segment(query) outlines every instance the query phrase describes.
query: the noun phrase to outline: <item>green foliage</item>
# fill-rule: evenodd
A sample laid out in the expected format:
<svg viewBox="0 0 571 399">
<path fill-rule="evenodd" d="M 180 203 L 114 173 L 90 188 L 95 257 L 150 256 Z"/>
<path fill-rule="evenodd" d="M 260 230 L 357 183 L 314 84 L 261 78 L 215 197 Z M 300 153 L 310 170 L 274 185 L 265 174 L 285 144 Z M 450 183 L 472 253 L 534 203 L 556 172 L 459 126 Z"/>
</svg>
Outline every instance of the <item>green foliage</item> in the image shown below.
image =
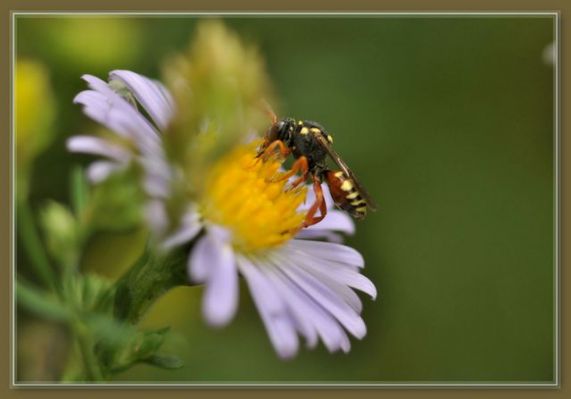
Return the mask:
<svg viewBox="0 0 571 399">
<path fill-rule="evenodd" d="M 137 314 L 137 319 L 153 300 L 153 295 L 159 295 L 175 284 L 184 283 L 184 267 L 172 267 L 183 264 L 179 253 L 176 257 L 149 256 L 146 252 L 137 263 L 136 272 L 127 273 L 130 277 L 116 285 L 109 280 L 93 274 L 79 273 L 79 259 L 83 253 L 86 241 L 94 232 L 120 230 L 137 226 L 140 218 L 140 207 L 143 197 L 133 180 L 132 170 L 109 178 L 105 183 L 90 189 L 80 168 L 76 168 L 71 177 L 71 197 L 74 211 L 59 203 L 49 200 L 42 208 L 40 216 L 44 239 L 43 244 L 35 229 L 32 213 L 25 201 L 20 202 L 18 219 L 20 232 L 39 273 L 50 290 L 41 289 L 19 281 L 16 292 L 19 306 L 40 317 L 62 323 L 73 333 L 76 343 L 75 348 L 82 360 L 79 364 L 74 355 L 70 359 L 70 365 L 62 377 L 65 381 L 96 381 L 105 379 L 138 363 L 148 363 L 163 368 L 178 368 L 182 360 L 158 352 L 165 338 L 168 328 L 150 331 L 139 331 L 127 314 Z M 119 298 L 129 297 L 129 301 L 118 302 L 131 306 L 118 313 L 116 307 L 116 292 L 118 288 L 120 292 Z M 59 267 L 57 272 L 52 269 L 43 245 L 44 243 L 51 258 Z M 72 366 L 81 364 L 84 370 L 77 370 Z M 142 268 L 152 273 L 140 273 Z M 142 299 L 142 303 L 135 303 L 138 298 Z"/>
<path fill-rule="evenodd" d="M 85 210 L 85 224 L 95 231 L 122 231 L 131 230 L 140 226 L 142 219 L 142 208 L 145 198 L 139 183 L 139 174 L 132 168 L 122 172 L 114 173 L 103 182 L 92 189 L 89 205 Z"/>
<path fill-rule="evenodd" d="M 81 238 L 77 221 L 71 211 L 62 205 L 53 201 L 49 201 L 43 208 L 40 216 L 40 220 L 43 228 L 46 245 L 51 256 L 59 262 L 64 268 L 71 268 L 75 267 L 79 256 L 79 246 Z"/>
<path fill-rule="evenodd" d="M 146 359 L 146 363 L 148 363 L 154 366 L 165 369 L 178 369 L 184 366 L 184 362 L 180 357 L 171 355 L 154 355 Z"/>
<path fill-rule="evenodd" d="M 159 354 L 158 352 L 165 340 L 169 328 L 163 328 L 153 331 L 146 331 L 133 333 L 120 345 L 110 345 L 110 341 L 101 341 L 97 348 L 97 352 L 107 372 L 112 374 L 123 372 L 138 363 L 148 363 L 163 368 L 178 368 L 182 366 L 182 360 L 174 355 Z"/>
<path fill-rule="evenodd" d="M 43 318 L 56 321 L 68 321 L 72 314 L 71 310 L 66 304 L 62 303 L 51 293 L 43 291 L 24 282 L 19 280 L 16 287 L 16 297 L 19 305 Z"/>
</svg>

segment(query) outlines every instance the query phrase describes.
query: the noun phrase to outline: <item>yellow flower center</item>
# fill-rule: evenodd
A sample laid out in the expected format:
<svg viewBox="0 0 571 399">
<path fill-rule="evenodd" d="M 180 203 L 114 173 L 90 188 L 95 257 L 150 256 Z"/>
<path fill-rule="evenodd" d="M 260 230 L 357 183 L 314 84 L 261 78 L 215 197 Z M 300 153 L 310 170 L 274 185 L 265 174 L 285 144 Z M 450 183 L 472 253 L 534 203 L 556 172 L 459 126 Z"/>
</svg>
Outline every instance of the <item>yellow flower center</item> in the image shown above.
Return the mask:
<svg viewBox="0 0 571 399">
<path fill-rule="evenodd" d="M 260 142 L 256 142 L 247 145 L 239 146 L 217 162 L 209 174 L 201 204 L 201 212 L 205 219 L 226 228 L 232 232 L 232 244 L 237 251 L 244 253 L 257 252 L 278 246 L 291 239 L 301 228 L 306 212 L 298 212 L 297 208 L 305 200 L 306 188 L 288 189 L 287 179 L 280 180 L 284 173 L 279 170 L 283 160 L 273 156 L 269 160 L 255 159 L 256 149 Z"/>
</svg>

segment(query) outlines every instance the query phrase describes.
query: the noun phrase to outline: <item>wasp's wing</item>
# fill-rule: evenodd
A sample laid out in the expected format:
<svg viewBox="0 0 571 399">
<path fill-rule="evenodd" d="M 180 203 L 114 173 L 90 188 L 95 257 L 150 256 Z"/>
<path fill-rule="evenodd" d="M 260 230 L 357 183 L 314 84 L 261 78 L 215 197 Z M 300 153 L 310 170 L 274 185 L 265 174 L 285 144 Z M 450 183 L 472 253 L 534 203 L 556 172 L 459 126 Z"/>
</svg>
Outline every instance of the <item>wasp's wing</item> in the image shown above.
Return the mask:
<svg viewBox="0 0 571 399">
<path fill-rule="evenodd" d="M 355 175 L 348 166 L 339 155 L 332 147 L 328 140 L 321 134 L 315 134 L 316 139 L 325 150 L 328 154 L 347 176 L 351 179 L 357 190 L 367 203 L 367 206 L 374 212 L 377 208 L 375 202 L 361 184 Z"/>
</svg>

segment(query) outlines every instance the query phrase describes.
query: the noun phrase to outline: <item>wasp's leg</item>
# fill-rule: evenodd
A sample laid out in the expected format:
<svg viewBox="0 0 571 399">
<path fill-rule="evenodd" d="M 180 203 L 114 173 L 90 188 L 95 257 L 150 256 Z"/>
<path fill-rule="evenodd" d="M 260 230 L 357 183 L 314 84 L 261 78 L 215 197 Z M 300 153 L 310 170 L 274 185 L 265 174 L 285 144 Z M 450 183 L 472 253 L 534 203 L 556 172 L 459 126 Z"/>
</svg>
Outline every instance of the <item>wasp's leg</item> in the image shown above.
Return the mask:
<svg viewBox="0 0 571 399">
<path fill-rule="evenodd" d="M 303 227 L 308 227 L 313 225 L 319 222 L 324 219 L 327 213 L 327 208 L 326 203 L 324 197 L 320 179 L 313 175 L 313 188 L 315 193 L 316 199 L 314 203 L 310 208 L 306 215 Z M 320 212 L 320 216 L 316 217 L 316 215 L 318 208 Z"/>
<path fill-rule="evenodd" d="M 309 170 L 308 159 L 304 156 L 300 156 L 294 163 L 290 169 L 290 170 L 284 173 L 278 178 L 271 181 L 276 182 L 285 180 L 295 175 L 299 172 L 301 172 L 301 176 L 291 183 L 291 188 L 295 188 L 300 184 L 306 181 Z"/>
<path fill-rule="evenodd" d="M 279 148 L 279 151 L 281 155 L 285 158 L 286 157 L 291 153 L 290 149 L 286 146 L 284 142 L 280 140 L 275 140 L 267 146 L 267 147 L 257 154 L 256 158 L 263 158 L 264 160 L 268 160 L 269 158 L 275 150 L 277 148 Z"/>
</svg>

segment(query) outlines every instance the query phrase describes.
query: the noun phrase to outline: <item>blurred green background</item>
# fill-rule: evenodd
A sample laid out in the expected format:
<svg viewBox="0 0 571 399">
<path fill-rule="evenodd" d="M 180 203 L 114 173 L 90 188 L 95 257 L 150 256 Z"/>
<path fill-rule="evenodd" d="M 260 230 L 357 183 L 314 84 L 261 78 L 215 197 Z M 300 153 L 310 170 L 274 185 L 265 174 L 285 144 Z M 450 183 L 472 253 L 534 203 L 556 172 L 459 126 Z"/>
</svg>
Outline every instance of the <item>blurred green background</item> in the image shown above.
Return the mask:
<svg viewBox="0 0 571 399">
<path fill-rule="evenodd" d="M 178 288 L 155 305 L 142 324 L 174 327 L 165 349 L 183 356 L 186 366 L 173 372 L 140 365 L 117 377 L 117 381 L 310 382 L 533 382 L 554 380 L 554 185 L 553 66 L 544 61 L 544 50 L 553 40 L 553 17 L 359 17 L 226 17 L 224 21 L 245 40 L 259 45 L 281 102 L 280 114 L 319 121 L 335 136 L 335 147 L 358 174 L 379 205 L 379 211 L 358 224 L 358 234 L 347 241 L 366 257 L 366 272 L 381 293 L 375 303 L 364 297 L 368 334 L 363 341 L 354 341 L 350 354 L 328 354 L 322 346 L 312 351 L 302 350 L 295 359 L 285 362 L 277 359 L 244 285 L 237 318 L 223 330 L 208 329 L 200 315 L 201 288 Z M 96 128 L 71 101 L 84 86 L 79 76 L 87 72 L 104 78 L 111 69 L 128 69 L 159 79 L 163 60 L 185 49 L 197 23 L 196 17 L 17 17 L 17 57 L 42 63 L 49 74 L 58 113 L 51 127 L 57 137 L 35 162 L 30 188 L 32 202 L 39 205 L 49 198 L 68 203 L 69 172 L 74 164 L 90 160 L 66 153 L 63 141 L 72 134 L 95 132 Z M 118 276 L 141 243 L 140 234 L 114 234 L 94 238 L 84 267 L 108 276 Z M 43 336 L 29 316 L 19 318 L 19 348 L 36 348 Z M 24 380 L 35 362 L 34 356 L 18 365 Z M 27 258 L 20 248 L 18 270 L 26 274 Z"/>
</svg>

